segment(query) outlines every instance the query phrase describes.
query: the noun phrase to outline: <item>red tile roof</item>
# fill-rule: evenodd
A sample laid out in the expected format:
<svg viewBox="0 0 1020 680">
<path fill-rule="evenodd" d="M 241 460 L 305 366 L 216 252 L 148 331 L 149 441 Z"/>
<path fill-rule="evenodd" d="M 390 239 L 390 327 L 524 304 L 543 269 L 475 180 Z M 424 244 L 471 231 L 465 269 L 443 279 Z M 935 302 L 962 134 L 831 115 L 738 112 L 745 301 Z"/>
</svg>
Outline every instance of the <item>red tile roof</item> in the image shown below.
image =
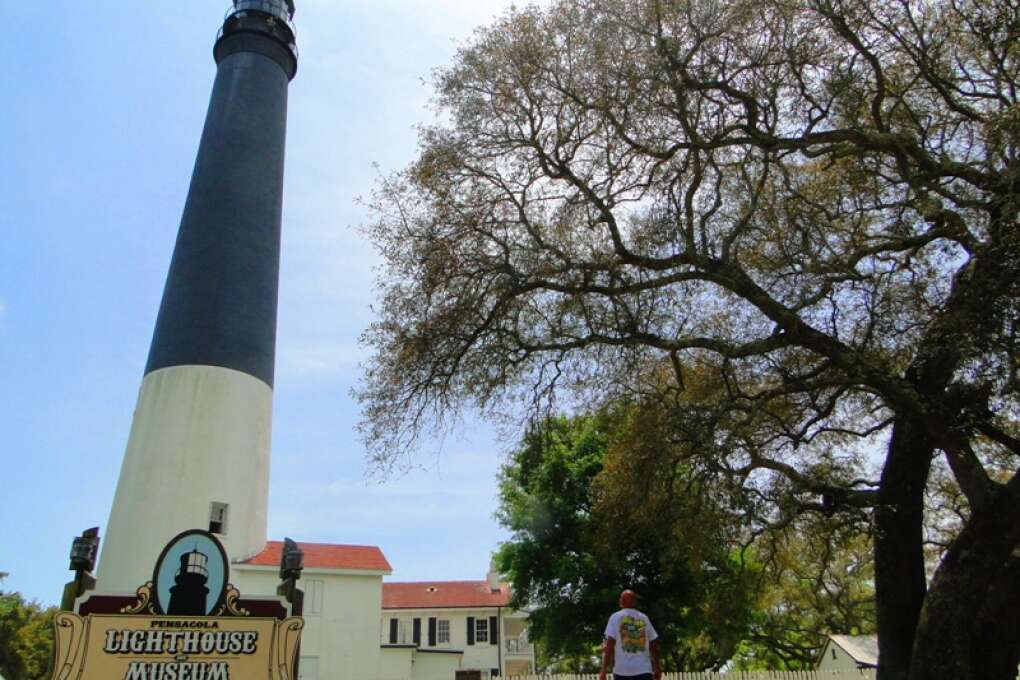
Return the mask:
<svg viewBox="0 0 1020 680">
<path fill-rule="evenodd" d="M 381 550 L 374 546 L 365 546 L 298 542 L 299 548 L 304 551 L 304 567 L 311 569 L 337 569 L 383 571 L 393 571 Z M 248 559 L 240 564 L 279 567 L 284 542 L 278 541 L 268 541 L 263 551 Z"/>
<path fill-rule="evenodd" d="M 383 609 L 428 608 L 506 607 L 510 599 L 510 590 L 507 584 L 501 584 L 500 590 L 493 592 L 486 581 L 477 581 L 393 582 L 383 582 Z"/>
</svg>

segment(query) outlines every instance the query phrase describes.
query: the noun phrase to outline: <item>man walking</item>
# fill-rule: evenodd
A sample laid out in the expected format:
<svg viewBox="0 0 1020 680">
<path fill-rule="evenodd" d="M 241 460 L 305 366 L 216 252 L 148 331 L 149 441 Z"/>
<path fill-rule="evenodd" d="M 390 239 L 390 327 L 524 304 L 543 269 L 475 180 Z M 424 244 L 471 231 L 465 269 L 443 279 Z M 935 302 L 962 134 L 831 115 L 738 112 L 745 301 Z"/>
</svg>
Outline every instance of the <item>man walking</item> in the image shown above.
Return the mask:
<svg viewBox="0 0 1020 680">
<path fill-rule="evenodd" d="M 601 669 L 599 679 L 606 680 L 608 671 L 612 667 L 614 680 L 661 680 L 661 670 L 658 646 L 658 635 L 647 616 L 635 608 L 637 597 L 633 591 L 627 589 L 622 592 L 619 599 L 620 610 L 610 617 L 606 627 Z"/>
</svg>

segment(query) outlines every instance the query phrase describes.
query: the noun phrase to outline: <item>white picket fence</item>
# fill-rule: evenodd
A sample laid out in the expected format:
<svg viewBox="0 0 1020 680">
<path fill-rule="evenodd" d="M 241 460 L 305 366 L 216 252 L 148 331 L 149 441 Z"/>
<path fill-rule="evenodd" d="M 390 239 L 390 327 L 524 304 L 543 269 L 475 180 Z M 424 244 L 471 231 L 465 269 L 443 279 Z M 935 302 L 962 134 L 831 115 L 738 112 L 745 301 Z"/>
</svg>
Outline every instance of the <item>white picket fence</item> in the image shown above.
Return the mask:
<svg viewBox="0 0 1020 680">
<path fill-rule="evenodd" d="M 875 670 L 847 671 L 816 671 L 770 671 L 717 673 L 705 672 L 688 672 L 666 673 L 662 674 L 662 680 L 875 680 Z M 598 680 L 598 674 L 559 674 L 555 675 L 543 675 L 505 676 L 505 680 Z"/>
</svg>

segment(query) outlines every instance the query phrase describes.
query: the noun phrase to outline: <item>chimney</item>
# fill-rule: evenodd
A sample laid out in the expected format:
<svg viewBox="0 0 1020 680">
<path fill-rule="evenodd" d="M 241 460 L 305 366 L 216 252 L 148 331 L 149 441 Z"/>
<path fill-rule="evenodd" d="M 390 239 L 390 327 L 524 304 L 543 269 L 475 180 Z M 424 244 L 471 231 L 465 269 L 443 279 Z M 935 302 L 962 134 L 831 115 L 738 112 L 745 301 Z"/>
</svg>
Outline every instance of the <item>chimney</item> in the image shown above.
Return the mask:
<svg viewBox="0 0 1020 680">
<path fill-rule="evenodd" d="M 489 570 L 487 574 L 487 582 L 491 592 L 496 593 L 501 591 L 501 579 L 500 575 L 497 571 L 495 561 L 490 562 Z"/>
</svg>

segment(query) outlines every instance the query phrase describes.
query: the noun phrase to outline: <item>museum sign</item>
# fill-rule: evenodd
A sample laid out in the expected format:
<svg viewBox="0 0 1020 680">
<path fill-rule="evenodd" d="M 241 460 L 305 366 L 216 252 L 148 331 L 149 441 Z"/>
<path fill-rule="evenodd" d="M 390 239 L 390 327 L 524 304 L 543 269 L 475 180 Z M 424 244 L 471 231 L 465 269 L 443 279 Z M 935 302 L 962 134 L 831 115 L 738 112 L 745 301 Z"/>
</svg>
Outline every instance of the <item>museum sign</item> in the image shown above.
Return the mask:
<svg viewBox="0 0 1020 680">
<path fill-rule="evenodd" d="M 53 680 L 293 680 L 296 676 L 297 649 L 304 620 L 291 614 L 289 602 L 281 597 L 244 598 L 228 581 L 229 563 L 222 546 L 213 534 L 198 530 L 181 533 L 168 544 L 156 564 L 152 580 L 138 588 L 135 596 L 107 595 L 88 592 L 77 601 L 74 612 L 60 612 L 56 618 L 56 644 Z"/>
</svg>

